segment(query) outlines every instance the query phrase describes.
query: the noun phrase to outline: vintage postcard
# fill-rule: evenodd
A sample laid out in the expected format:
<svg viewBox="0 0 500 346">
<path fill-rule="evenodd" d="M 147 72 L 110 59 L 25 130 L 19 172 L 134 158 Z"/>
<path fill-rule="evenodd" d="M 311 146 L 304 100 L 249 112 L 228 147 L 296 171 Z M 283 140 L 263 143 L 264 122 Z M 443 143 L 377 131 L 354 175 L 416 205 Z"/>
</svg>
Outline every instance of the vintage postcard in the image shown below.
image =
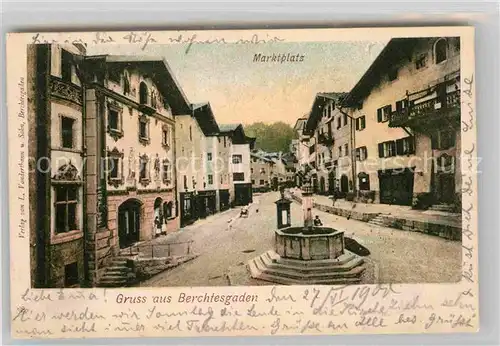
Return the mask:
<svg viewBox="0 0 500 346">
<path fill-rule="evenodd" d="M 13 338 L 157 337 L 196 336 L 475 332 L 479 329 L 477 223 L 477 176 L 474 53 L 474 30 L 470 27 L 393 28 L 49 33 L 9 33 L 7 45 L 11 282 L 11 332 Z"/>
</svg>

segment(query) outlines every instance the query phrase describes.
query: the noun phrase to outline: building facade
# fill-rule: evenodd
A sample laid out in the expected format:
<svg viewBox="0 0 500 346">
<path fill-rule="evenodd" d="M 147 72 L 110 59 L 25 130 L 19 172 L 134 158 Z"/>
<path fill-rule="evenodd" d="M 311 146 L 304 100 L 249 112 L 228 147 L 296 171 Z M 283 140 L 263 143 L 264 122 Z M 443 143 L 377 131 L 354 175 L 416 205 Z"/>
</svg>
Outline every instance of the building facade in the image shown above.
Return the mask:
<svg viewBox="0 0 500 346">
<path fill-rule="evenodd" d="M 250 153 L 253 148 L 255 142 L 255 138 L 246 136 L 242 124 L 220 124 L 220 135 L 231 138 L 229 149 L 229 173 L 234 192 L 234 196 L 231 196 L 231 203 L 235 206 L 241 206 L 246 205 L 252 202 L 253 198 L 251 178 L 251 162 Z"/>
<path fill-rule="evenodd" d="M 343 102 L 356 120 L 355 142 L 357 163 L 355 167 L 356 175 L 356 188 L 362 194 L 366 194 L 376 202 L 391 204 L 414 205 L 421 203 L 437 203 L 452 204 L 460 200 L 461 179 L 460 158 L 460 47 L 459 38 L 436 38 L 392 39 Z"/>
<path fill-rule="evenodd" d="M 351 169 L 351 162 L 352 156 L 351 151 L 352 145 L 351 141 L 352 121 L 350 117 L 338 110 L 345 93 L 330 92 L 332 93 L 318 93 L 315 98 L 309 115 L 303 129 L 303 134 L 308 135 L 309 149 L 309 164 L 311 168 L 309 172 L 314 191 L 319 194 L 328 194 L 332 195 L 337 191 L 344 195 L 353 189 Z"/>
<path fill-rule="evenodd" d="M 263 156 L 258 152 L 251 152 L 251 179 L 253 191 L 260 192 L 264 192 L 269 190 L 271 185 L 273 170 L 274 162 L 270 159 Z"/>
<path fill-rule="evenodd" d="M 36 72 L 32 75 L 33 95 L 30 102 L 30 154 L 48 167 L 33 170 L 30 177 L 34 186 L 30 191 L 31 225 L 33 243 L 32 261 L 34 287 L 59 287 L 94 286 L 98 283 L 102 270 L 120 250 L 138 241 L 151 239 L 157 233 L 165 233 L 179 229 L 176 214 L 176 187 L 174 158 L 175 116 L 190 110 L 182 91 L 176 82 L 166 62 L 161 59 L 145 59 L 137 57 L 103 56 L 87 56 L 82 48 L 69 45 L 37 45 L 29 49 L 30 70 Z"/>
<path fill-rule="evenodd" d="M 198 191 L 204 189 L 203 184 L 205 177 L 203 168 L 203 164 L 206 154 L 206 140 L 202 130 L 196 118 L 193 114 L 176 117 L 176 137 L 177 173 L 180 213 L 180 222 L 181 228 L 196 221 L 199 217 L 199 207 L 197 197 Z"/>
</svg>

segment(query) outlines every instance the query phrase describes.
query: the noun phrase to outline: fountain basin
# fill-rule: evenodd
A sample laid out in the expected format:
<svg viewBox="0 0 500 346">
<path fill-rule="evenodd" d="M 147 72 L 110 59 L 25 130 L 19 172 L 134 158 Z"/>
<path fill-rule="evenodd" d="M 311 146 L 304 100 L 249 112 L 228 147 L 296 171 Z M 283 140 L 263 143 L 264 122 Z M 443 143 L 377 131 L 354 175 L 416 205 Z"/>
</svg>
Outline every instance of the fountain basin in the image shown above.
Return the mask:
<svg viewBox="0 0 500 346">
<path fill-rule="evenodd" d="M 298 227 L 289 227 L 275 231 L 275 250 L 278 255 L 283 258 L 306 260 L 315 260 L 336 259 L 345 253 L 344 232 L 328 227 L 314 227 L 310 228 Z"/>
</svg>

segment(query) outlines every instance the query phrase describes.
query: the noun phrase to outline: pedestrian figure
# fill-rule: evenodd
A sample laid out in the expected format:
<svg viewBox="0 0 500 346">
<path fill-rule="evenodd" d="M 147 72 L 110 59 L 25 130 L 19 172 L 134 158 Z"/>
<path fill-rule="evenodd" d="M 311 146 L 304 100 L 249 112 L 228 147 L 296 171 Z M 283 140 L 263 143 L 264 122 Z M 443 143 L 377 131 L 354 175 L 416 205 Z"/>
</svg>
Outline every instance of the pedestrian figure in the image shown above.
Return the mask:
<svg viewBox="0 0 500 346">
<path fill-rule="evenodd" d="M 161 221 L 160 221 L 158 216 L 156 216 L 154 222 L 156 230 L 155 237 L 158 237 L 162 232 L 162 225 Z"/>
<path fill-rule="evenodd" d="M 316 215 L 314 219 L 314 226 L 321 226 L 323 225 L 321 220 L 320 219 L 318 215 Z"/>
</svg>

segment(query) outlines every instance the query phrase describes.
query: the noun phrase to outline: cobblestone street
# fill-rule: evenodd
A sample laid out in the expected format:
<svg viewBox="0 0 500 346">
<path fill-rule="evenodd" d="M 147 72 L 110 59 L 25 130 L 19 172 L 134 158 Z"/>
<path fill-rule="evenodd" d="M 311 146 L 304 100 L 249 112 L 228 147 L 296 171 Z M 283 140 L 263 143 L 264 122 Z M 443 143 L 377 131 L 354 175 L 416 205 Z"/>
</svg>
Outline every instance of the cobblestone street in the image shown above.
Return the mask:
<svg viewBox="0 0 500 346">
<path fill-rule="evenodd" d="M 215 286 L 238 285 L 270 285 L 267 282 L 251 279 L 246 267 L 247 261 L 274 247 L 274 231 L 276 227 L 276 207 L 274 203 L 279 197 L 279 193 L 272 192 L 254 196 L 254 203 L 249 207 L 250 213 L 249 218 L 239 218 L 239 209 L 233 209 L 200 221 L 166 237 L 164 241 L 173 242 L 193 240 L 193 252 L 200 255 L 196 259 L 161 273 L 140 284 L 140 286 Z M 324 225 L 345 231 L 345 235 L 354 239 L 369 249 L 371 253 L 366 259 L 368 280 L 383 283 L 422 283 L 455 282 L 461 278 L 461 242 L 444 239 L 434 236 L 382 227 L 363 222 L 345 218 L 315 210 L 314 214 L 320 216 Z M 302 224 L 302 211 L 298 203 L 292 203 L 291 208 L 292 224 L 298 226 Z"/>
</svg>

